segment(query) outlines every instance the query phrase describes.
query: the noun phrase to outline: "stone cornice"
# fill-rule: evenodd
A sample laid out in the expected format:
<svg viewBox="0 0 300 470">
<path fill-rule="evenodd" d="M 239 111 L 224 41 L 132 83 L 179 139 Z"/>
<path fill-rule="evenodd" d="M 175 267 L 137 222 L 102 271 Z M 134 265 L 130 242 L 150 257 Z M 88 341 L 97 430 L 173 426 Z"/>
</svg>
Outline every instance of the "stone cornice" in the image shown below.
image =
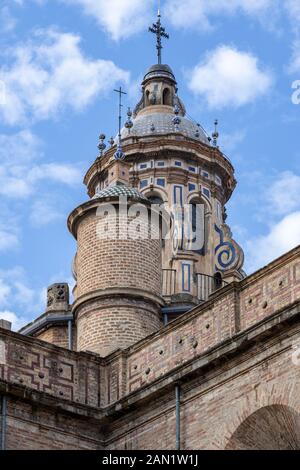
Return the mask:
<svg viewBox="0 0 300 470">
<path fill-rule="evenodd" d="M 157 305 L 163 306 L 165 303 L 161 296 L 153 294 L 152 292 L 145 289 L 140 289 L 131 287 L 121 286 L 119 287 L 113 287 L 105 289 L 99 290 L 95 290 L 94 292 L 80 296 L 76 300 L 72 306 L 72 312 L 75 318 L 78 308 L 85 304 L 96 300 L 105 299 L 109 299 L 113 297 L 127 298 L 140 299 L 144 300 L 145 302 L 149 301 Z"/>
<path fill-rule="evenodd" d="M 141 139 L 137 140 L 130 137 L 123 140 L 123 149 L 126 154 L 127 159 L 125 162 L 137 161 L 141 158 L 165 158 L 169 156 L 186 158 L 195 160 L 195 162 L 200 163 L 212 171 L 212 166 L 217 165 L 223 176 L 227 175 L 230 180 L 230 185 L 227 189 L 228 194 L 227 199 L 229 198 L 236 185 L 236 181 L 234 178 L 234 168 L 228 159 L 221 153 L 219 149 L 208 146 L 200 142 L 184 137 L 176 141 L 176 136 L 159 136 Z M 115 147 L 111 147 L 101 159 L 97 158 L 87 172 L 84 179 L 84 184 L 87 185 L 89 195 L 93 196 L 93 191 L 91 187 L 95 182 L 96 175 L 107 169 L 114 160 Z"/>
</svg>

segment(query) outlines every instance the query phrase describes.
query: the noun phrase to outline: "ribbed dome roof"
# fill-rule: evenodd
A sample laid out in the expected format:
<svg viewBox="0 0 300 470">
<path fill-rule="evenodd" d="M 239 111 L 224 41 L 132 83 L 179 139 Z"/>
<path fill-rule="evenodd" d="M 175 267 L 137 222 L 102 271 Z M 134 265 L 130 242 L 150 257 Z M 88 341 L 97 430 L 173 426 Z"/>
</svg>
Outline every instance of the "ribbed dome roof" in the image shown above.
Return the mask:
<svg viewBox="0 0 300 470">
<path fill-rule="evenodd" d="M 122 184 L 118 185 L 111 186 L 95 194 L 92 199 L 111 199 L 118 198 L 121 196 L 125 196 L 128 198 L 136 200 L 145 202 L 146 200 L 148 203 L 148 199 L 141 194 L 137 189 L 129 187 L 126 185 L 120 185 Z"/>
<path fill-rule="evenodd" d="M 124 127 L 121 134 L 123 139 L 130 136 L 142 137 L 176 133 L 185 135 L 187 137 L 209 144 L 208 138 L 201 126 L 199 126 L 192 121 L 182 116 L 180 118 L 180 123 L 177 131 L 173 122 L 175 115 L 170 113 L 154 113 L 152 114 L 147 114 L 138 116 L 133 121 L 133 126 L 130 131 Z"/>
</svg>

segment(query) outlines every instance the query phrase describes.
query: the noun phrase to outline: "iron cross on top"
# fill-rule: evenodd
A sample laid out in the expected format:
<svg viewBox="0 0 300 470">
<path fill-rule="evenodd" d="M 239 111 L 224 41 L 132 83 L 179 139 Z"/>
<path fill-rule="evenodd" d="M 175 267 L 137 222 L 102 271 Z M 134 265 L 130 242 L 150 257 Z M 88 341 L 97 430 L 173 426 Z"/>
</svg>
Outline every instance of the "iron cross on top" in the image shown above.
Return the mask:
<svg viewBox="0 0 300 470">
<path fill-rule="evenodd" d="M 157 39 L 157 47 L 156 45 L 157 50 L 158 60 L 158 64 L 162 64 L 162 56 L 161 52 L 163 47 L 162 44 L 162 37 L 169 39 L 169 34 L 166 33 L 165 28 L 161 26 L 161 15 L 159 11 L 158 13 L 158 17 L 157 21 L 153 26 L 149 28 L 149 32 L 153 33 L 156 35 Z"/>
</svg>

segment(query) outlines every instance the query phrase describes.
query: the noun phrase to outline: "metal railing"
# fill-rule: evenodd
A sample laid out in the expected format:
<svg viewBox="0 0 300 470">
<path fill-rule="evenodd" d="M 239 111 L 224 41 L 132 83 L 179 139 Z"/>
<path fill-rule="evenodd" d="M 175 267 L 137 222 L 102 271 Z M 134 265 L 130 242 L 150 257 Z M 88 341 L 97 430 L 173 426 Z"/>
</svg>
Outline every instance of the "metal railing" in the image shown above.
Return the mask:
<svg viewBox="0 0 300 470">
<path fill-rule="evenodd" d="M 176 270 L 172 269 L 163 269 L 162 272 L 162 295 L 165 296 L 171 296 L 175 294 L 176 292 Z"/>
<path fill-rule="evenodd" d="M 224 281 L 221 277 L 215 276 L 215 277 L 207 275 L 200 273 L 196 273 L 197 297 L 199 301 L 206 301 L 212 293 L 219 289 L 220 289 L 227 285 L 228 283 Z"/>
</svg>

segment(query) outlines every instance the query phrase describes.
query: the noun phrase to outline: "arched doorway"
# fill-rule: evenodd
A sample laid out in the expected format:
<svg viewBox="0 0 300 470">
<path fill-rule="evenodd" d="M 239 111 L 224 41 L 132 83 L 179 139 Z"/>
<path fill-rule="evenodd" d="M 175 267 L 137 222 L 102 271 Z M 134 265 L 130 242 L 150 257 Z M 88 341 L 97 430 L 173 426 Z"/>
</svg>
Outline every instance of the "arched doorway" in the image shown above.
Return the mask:
<svg viewBox="0 0 300 470">
<path fill-rule="evenodd" d="M 300 450 L 300 414 L 290 407 L 282 405 L 273 405 L 264 407 L 250 415 L 235 431 L 226 446 L 226 450 Z"/>
</svg>

